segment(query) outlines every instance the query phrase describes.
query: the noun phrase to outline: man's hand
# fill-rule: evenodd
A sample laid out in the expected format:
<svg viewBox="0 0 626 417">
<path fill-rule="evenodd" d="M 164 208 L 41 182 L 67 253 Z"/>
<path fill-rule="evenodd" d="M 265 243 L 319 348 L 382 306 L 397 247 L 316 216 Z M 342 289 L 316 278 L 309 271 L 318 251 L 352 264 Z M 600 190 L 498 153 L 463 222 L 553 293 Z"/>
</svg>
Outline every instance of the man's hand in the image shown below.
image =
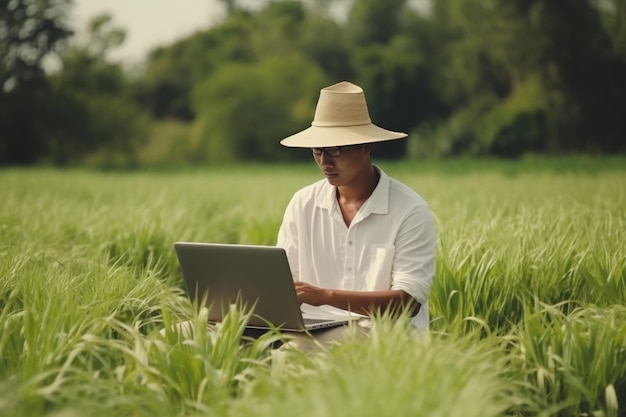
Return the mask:
<svg viewBox="0 0 626 417">
<path fill-rule="evenodd" d="M 294 282 L 295 287 L 298 298 L 301 303 L 305 303 L 316 306 L 328 304 L 328 296 L 329 298 L 328 290 L 318 287 L 312 285 L 301 281 L 296 281 L 298 282 Z"/>
</svg>

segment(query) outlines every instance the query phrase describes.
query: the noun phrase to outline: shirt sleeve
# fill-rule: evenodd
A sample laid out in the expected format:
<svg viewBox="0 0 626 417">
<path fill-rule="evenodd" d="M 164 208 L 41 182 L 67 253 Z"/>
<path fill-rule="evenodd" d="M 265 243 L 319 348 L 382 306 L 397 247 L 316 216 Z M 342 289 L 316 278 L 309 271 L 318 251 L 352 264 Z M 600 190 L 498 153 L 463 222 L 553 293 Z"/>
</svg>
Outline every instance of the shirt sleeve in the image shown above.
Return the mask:
<svg viewBox="0 0 626 417">
<path fill-rule="evenodd" d="M 283 248 L 286 252 L 289 264 L 294 281 L 299 281 L 299 256 L 298 233 L 298 219 L 296 207 L 297 207 L 297 193 L 290 201 L 287 206 L 284 213 L 282 222 L 278 233 L 276 246 Z"/>
<path fill-rule="evenodd" d="M 395 241 L 395 254 L 392 269 L 392 275 L 391 288 L 395 290 L 402 290 L 406 292 L 422 304 L 427 303 L 434 278 L 436 250 L 436 236 L 435 225 L 428 205 L 422 205 L 411 211 L 402 223 Z"/>
</svg>

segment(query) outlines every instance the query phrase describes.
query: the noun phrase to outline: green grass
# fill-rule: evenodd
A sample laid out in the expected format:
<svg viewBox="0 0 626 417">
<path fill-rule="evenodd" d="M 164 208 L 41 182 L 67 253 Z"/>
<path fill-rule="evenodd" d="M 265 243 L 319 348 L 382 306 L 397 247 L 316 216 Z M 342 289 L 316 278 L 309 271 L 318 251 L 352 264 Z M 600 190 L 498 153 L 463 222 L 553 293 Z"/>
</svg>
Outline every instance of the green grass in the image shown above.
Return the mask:
<svg viewBox="0 0 626 417">
<path fill-rule="evenodd" d="M 0 170 L 0 416 L 190 416 L 211 415 L 508 416 L 626 416 L 626 159 L 614 158 L 527 159 L 519 162 L 461 161 L 379 163 L 384 170 L 414 188 L 428 200 L 436 218 L 439 239 L 436 282 L 431 295 L 431 333 L 423 336 L 405 332 L 405 318 L 396 323 L 378 317 L 376 330 L 367 341 L 351 340 L 330 350 L 307 355 L 270 348 L 277 334 L 241 343 L 247 313 L 235 310 L 216 332 L 204 332 L 204 311 L 197 311 L 186 298 L 172 244 L 178 240 L 274 244 L 284 207 L 295 190 L 321 177 L 312 165 L 229 166 L 146 172 L 100 172 L 85 170 Z M 186 340 L 171 330 L 160 336 L 159 330 L 183 319 L 195 320 L 195 337 Z"/>
</svg>

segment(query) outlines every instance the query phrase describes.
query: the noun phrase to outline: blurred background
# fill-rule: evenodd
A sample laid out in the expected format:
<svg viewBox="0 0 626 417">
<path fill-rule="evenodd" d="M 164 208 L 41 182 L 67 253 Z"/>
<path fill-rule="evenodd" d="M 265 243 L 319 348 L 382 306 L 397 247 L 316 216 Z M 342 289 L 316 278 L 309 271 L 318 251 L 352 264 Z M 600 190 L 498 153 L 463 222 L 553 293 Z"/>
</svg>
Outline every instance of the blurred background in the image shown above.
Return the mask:
<svg viewBox="0 0 626 417">
<path fill-rule="evenodd" d="M 388 129 L 408 132 L 409 140 L 392 142 L 377 149 L 378 157 L 392 159 L 471 157 L 518 158 L 527 155 L 612 155 L 626 152 L 626 0 L 247 0 L 123 1 L 69 0 L 0 0 L 0 165 L 28 165 L 136 167 L 160 167 L 244 161 L 277 162 L 309 158 L 309 153 L 282 148 L 277 141 L 311 124 L 320 88 L 346 79 L 364 88 L 373 122 Z"/>
</svg>

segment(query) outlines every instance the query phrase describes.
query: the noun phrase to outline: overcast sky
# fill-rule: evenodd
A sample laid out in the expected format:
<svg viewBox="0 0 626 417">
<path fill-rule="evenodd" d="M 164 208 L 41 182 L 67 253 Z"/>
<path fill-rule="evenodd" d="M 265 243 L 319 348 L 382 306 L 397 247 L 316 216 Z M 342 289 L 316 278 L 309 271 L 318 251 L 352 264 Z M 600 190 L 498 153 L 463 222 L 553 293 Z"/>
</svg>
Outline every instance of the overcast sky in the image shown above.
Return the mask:
<svg viewBox="0 0 626 417">
<path fill-rule="evenodd" d="M 188 35 L 201 28 L 206 28 L 222 19 L 224 15 L 221 3 L 217 0 L 75 0 L 72 18 L 74 27 L 78 34 L 83 31 L 87 22 L 96 15 L 103 12 L 108 12 L 112 14 L 115 23 L 127 31 L 127 37 L 124 44 L 112 57 L 129 62 L 137 62 L 144 59 L 149 50 L 157 46 L 170 43 L 175 40 Z"/>
</svg>

